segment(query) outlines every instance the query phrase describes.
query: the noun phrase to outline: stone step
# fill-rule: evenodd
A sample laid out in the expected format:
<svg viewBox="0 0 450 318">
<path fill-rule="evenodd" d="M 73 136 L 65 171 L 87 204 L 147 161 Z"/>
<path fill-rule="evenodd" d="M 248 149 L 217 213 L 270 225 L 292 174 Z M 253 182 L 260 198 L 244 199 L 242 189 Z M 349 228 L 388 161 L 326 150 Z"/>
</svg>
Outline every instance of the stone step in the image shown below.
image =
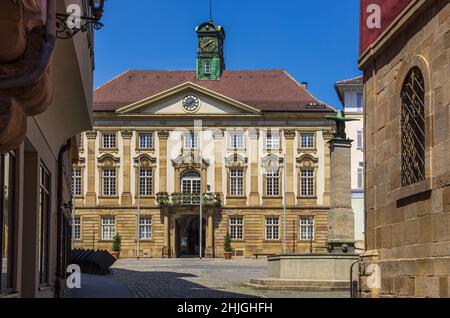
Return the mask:
<svg viewBox="0 0 450 318">
<path fill-rule="evenodd" d="M 248 283 L 244 285 L 255 289 L 262 290 L 279 290 L 302 291 L 345 291 L 350 290 L 350 286 L 349 282 L 345 281 L 314 281 L 296 280 L 274 279 L 253 279 Z"/>
</svg>

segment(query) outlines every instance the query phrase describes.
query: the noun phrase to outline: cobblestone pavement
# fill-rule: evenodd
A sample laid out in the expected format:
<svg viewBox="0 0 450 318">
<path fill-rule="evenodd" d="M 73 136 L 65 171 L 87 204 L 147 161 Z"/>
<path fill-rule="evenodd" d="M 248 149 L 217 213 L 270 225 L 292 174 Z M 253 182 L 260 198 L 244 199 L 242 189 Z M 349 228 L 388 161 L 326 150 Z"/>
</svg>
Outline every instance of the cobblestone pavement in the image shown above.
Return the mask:
<svg viewBox="0 0 450 318">
<path fill-rule="evenodd" d="M 253 298 L 257 297 L 268 298 L 339 298 L 348 297 L 348 292 L 305 292 L 283 291 L 258 291 L 244 285 L 254 278 L 262 278 L 267 277 L 267 260 L 243 259 L 227 261 L 220 259 L 148 259 L 144 260 L 118 260 L 112 268 L 111 278 L 128 286 L 133 297 L 140 298 Z"/>
</svg>

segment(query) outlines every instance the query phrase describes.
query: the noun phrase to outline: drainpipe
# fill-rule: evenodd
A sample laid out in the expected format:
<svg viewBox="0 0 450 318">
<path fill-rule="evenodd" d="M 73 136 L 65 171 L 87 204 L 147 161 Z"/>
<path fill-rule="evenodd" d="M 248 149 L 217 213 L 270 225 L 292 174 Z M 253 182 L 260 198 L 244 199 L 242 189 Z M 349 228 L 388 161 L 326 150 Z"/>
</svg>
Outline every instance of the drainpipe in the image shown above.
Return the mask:
<svg viewBox="0 0 450 318">
<path fill-rule="evenodd" d="M 56 265 L 55 288 L 55 295 L 59 298 L 61 294 L 61 280 L 64 276 L 63 269 L 63 258 L 62 260 L 63 252 L 63 239 L 62 235 L 63 231 L 63 211 L 66 207 L 63 201 L 63 163 L 64 155 L 71 147 L 71 140 L 69 139 L 66 144 L 61 147 L 58 154 L 57 171 L 57 208 L 58 206 L 57 215 L 57 242 Z"/>
<path fill-rule="evenodd" d="M 56 39 L 56 0 L 47 0 L 47 20 L 44 43 L 41 51 L 34 64 L 34 67 L 29 72 L 16 76 L 0 79 L 0 90 L 15 88 L 20 87 L 30 86 L 38 82 L 48 67 L 55 47 Z"/>
</svg>

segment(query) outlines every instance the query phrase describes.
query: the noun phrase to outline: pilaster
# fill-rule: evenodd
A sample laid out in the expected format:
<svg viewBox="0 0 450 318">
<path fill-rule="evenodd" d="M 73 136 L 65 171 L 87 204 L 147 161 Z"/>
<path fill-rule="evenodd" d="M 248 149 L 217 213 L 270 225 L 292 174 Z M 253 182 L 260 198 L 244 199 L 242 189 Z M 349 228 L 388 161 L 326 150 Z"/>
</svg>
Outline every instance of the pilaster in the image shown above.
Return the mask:
<svg viewBox="0 0 450 318">
<path fill-rule="evenodd" d="M 167 192 L 167 140 L 169 136 L 169 132 L 167 131 L 158 131 L 159 145 L 159 191 L 162 192 Z"/>
<path fill-rule="evenodd" d="M 259 152 L 259 147 L 258 143 L 259 137 L 259 130 L 249 130 L 250 147 L 249 152 L 250 150 L 250 170 L 251 178 L 250 185 L 251 183 L 250 191 L 249 204 L 252 206 L 256 206 L 260 205 L 259 182 L 258 164 Z"/>
<path fill-rule="evenodd" d="M 132 131 L 121 131 L 121 135 L 123 140 L 123 170 L 123 191 L 121 197 L 121 205 L 126 206 L 130 206 L 132 203 L 131 186 L 130 188 L 131 181 L 130 177 L 131 161 L 131 147 L 130 149 L 131 139 L 133 134 Z"/>
<path fill-rule="evenodd" d="M 294 165 L 294 139 L 296 135 L 296 130 L 285 130 L 284 133 L 286 144 L 286 160 L 285 164 L 286 174 L 286 205 L 291 206 L 295 204 L 294 181 L 293 175 Z"/>
<path fill-rule="evenodd" d="M 96 164 L 95 163 L 96 159 L 95 144 L 96 138 L 98 134 L 97 131 L 86 131 L 87 145 L 88 148 L 87 153 L 87 188 L 85 200 L 85 204 L 88 206 L 95 206 L 96 204 L 95 176 L 95 168 Z"/>
<path fill-rule="evenodd" d="M 223 135 L 224 137 L 223 131 L 219 130 L 213 131 L 214 143 L 215 165 L 215 186 L 214 188 L 216 193 L 220 194 L 221 199 L 223 200 L 224 196 L 222 186 L 222 182 L 223 178 L 222 174 L 223 162 Z"/>
</svg>

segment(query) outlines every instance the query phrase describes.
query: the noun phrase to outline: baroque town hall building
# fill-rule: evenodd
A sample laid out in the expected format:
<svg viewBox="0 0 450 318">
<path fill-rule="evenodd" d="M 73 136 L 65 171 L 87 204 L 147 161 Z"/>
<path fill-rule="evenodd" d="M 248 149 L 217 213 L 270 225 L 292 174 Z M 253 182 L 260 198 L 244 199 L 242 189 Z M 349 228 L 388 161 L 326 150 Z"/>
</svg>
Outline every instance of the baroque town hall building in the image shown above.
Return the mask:
<svg viewBox="0 0 450 318">
<path fill-rule="evenodd" d="M 81 135 L 79 162 L 74 165 L 73 184 L 75 207 L 74 232 L 75 248 L 111 249 L 114 235 L 118 233 L 122 236 L 121 257 L 136 257 L 138 245 L 140 257 L 178 257 L 198 254 L 200 247 L 200 192 L 202 196 L 203 249 L 206 257 L 222 257 L 224 236 L 230 232 L 235 256 L 249 257 L 256 254 L 274 254 L 283 252 L 298 253 L 309 252 L 311 243 L 314 252 L 326 252 L 330 201 L 330 148 L 328 142 L 333 136 L 336 124 L 327 118 L 336 114 L 334 109 L 318 100 L 307 91 L 306 84 L 299 83 L 284 70 L 226 71 L 223 52 L 225 30 L 209 21 L 196 28 L 199 40 L 196 71 L 128 71 L 99 87 L 94 94 L 94 130 Z M 286 204 L 286 220 L 284 233 L 283 206 L 284 199 Z"/>
</svg>

